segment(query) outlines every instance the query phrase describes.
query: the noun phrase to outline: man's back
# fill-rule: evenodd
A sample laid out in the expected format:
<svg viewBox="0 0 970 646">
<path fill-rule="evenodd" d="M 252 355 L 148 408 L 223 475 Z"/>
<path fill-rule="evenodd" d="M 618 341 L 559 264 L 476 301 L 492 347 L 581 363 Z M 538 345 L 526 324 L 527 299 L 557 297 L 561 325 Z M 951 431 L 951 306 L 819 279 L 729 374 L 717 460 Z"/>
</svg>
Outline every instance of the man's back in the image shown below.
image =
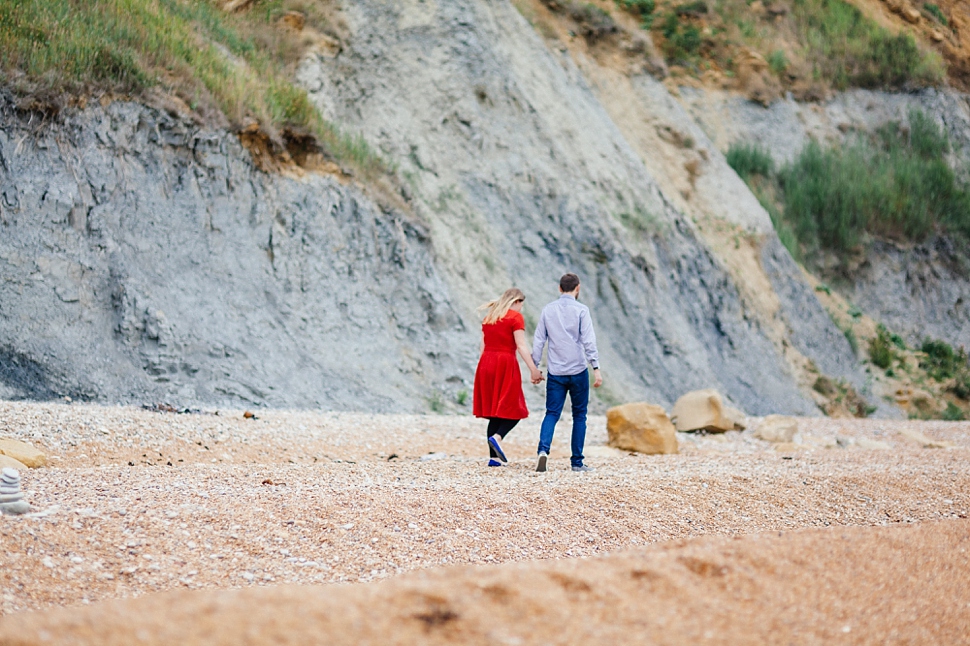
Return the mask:
<svg viewBox="0 0 970 646">
<path fill-rule="evenodd" d="M 534 338 L 533 358 L 537 364 L 542 355 L 543 346 L 548 342 L 547 366 L 550 374 L 564 376 L 579 374 L 587 369 L 587 362 L 595 368 L 599 367 L 595 335 L 588 307 L 578 302 L 572 294 L 562 294 L 559 299 L 550 303 L 543 308 Z"/>
</svg>

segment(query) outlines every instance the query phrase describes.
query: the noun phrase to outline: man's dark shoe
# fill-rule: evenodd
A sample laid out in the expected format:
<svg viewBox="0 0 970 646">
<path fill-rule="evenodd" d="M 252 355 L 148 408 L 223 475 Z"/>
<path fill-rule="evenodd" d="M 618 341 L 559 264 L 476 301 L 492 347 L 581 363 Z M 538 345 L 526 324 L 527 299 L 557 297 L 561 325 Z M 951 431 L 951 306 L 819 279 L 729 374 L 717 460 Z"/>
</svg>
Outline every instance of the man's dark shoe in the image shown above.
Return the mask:
<svg viewBox="0 0 970 646">
<path fill-rule="evenodd" d="M 507 458 L 500 444 L 498 435 L 493 435 L 488 438 L 488 442 L 491 447 L 496 453 L 502 462 L 508 462 Z"/>
<path fill-rule="evenodd" d="M 501 467 L 505 466 L 503 463 L 495 459 L 489 459 L 488 465 L 486 466 L 491 467 Z"/>
<path fill-rule="evenodd" d="M 540 452 L 538 456 L 538 460 L 536 470 L 538 472 L 547 472 L 547 465 L 548 455 L 544 452 Z"/>
</svg>

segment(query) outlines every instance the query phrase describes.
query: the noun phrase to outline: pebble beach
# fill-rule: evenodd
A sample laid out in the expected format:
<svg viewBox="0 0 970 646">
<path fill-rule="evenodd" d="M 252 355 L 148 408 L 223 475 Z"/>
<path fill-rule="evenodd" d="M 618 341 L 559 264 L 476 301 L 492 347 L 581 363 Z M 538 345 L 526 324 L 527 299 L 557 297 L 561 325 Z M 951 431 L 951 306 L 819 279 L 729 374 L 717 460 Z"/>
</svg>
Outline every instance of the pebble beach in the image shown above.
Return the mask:
<svg viewBox="0 0 970 646">
<path fill-rule="evenodd" d="M 648 456 L 608 448 L 604 417 L 591 417 L 586 454 L 591 473 L 571 473 L 568 459 L 569 419 L 560 423 L 547 474 L 534 472 L 539 419 L 526 419 L 504 442 L 510 465 L 488 469 L 483 424 L 470 416 L 403 415 L 261 410 L 248 418 L 241 409 L 180 413 L 81 404 L 6 402 L 0 404 L 3 435 L 31 443 L 47 453 L 49 467 L 23 471 L 21 486 L 31 513 L 0 518 L 2 614 L 9 615 L 64 606 L 74 607 L 168 591 L 233 589 L 292 584 L 364 584 L 441 566 L 486 565 L 585 558 L 705 536 L 738 536 L 828 528 L 891 526 L 965 520 L 970 509 L 970 423 L 801 418 L 794 442 L 781 445 L 758 440 L 751 430 L 712 434 L 678 434 L 679 454 Z"/>
</svg>

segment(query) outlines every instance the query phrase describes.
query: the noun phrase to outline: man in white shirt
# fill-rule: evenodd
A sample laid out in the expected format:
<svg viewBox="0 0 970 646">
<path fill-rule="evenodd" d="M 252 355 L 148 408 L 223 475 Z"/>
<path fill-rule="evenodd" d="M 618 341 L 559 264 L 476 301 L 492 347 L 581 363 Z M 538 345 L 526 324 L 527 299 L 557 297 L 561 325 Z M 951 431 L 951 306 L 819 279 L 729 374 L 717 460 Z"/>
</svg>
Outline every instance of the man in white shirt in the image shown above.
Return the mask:
<svg viewBox="0 0 970 646">
<path fill-rule="evenodd" d="M 567 393 L 570 398 L 573 416 L 571 469 L 575 472 L 590 471 L 583 461 L 589 391 L 588 363 L 593 369 L 594 387 L 599 388 L 602 383 L 595 337 L 589 309 L 578 301 L 580 290 L 580 280 L 576 274 L 567 273 L 559 280 L 560 299 L 544 306 L 535 333 L 532 357 L 537 366 L 541 359 L 544 346 L 548 343 L 547 363 L 546 414 L 542 423 L 539 442 L 537 471 L 545 472 L 556 425 L 561 415 Z"/>
</svg>

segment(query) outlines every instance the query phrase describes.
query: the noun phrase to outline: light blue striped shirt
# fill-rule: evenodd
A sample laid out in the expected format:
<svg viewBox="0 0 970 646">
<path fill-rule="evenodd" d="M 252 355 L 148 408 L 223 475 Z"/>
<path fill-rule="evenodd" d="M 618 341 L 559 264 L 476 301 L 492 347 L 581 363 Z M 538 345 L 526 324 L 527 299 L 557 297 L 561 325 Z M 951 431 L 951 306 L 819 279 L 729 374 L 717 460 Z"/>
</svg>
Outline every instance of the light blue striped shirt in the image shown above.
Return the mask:
<svg viewBox="0 0 970 646">
<path fill-rule="evenodd" d="M 570 376 L 579 374 L 587 369 L 587 363 L 591 364 L 594 369 L 599 367 L 595 335 L 588 307 L 578 302 L 572 295 L 562 294 L 557 301 L 551 302 L 543 308 L 534 336 L 532 357 L 537 367 L 541 359 L 544 346 L 548 343 L 547 367 L 549 374 L 557 376 Z"/>
</svg>

